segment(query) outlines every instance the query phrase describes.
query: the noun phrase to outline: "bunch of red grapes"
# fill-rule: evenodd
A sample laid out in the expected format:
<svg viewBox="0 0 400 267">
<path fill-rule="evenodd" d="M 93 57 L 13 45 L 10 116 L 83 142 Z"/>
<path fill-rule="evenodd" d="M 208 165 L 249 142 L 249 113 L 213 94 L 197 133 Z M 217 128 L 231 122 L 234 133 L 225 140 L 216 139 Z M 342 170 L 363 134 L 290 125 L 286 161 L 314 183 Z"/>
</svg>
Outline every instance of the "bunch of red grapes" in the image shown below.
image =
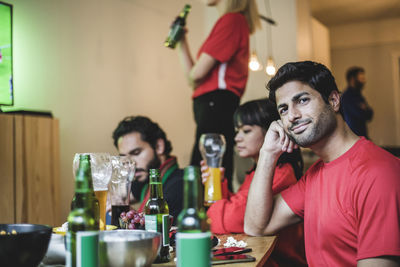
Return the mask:
<svg viewBox="0 0 400 267">
<path fill-rule="evenodd" d="M 122 229 L 131 229 L 131 230 L 135 229 L 139 229 L 144 230 L 145 228 L 145 218 L 143 212 L 137 212 L 136 210 L 132 209 L 127 212 L 122 212 L 120 215 L 120 225 Z"/>
</svg>

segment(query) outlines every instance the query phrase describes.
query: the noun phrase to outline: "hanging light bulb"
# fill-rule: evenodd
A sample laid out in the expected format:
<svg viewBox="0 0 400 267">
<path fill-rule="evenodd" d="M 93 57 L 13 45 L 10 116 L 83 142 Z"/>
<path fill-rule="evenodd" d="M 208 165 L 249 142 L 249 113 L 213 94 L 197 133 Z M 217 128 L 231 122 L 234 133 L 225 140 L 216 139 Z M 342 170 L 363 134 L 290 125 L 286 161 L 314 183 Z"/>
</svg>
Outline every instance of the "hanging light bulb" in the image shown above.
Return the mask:
<svg viewBox="0 0 400 267">
<path fill-rule="evenodd" d="M 262 66 L 258 59 L 257 55 L 255 51 L 254 50 L 251 54 L 249 61 L 249 66 L 250 70 L 254 71 L 258 71 L 262 69 Z"/>
<path fill-rule="evenodd" d="M 275 75 L 276 71 L 276 69 L 274 61 L 272 57 L 268 57 L 265 71 L 266 71 L 267 74 L 271 76 Z"/>
</svg>

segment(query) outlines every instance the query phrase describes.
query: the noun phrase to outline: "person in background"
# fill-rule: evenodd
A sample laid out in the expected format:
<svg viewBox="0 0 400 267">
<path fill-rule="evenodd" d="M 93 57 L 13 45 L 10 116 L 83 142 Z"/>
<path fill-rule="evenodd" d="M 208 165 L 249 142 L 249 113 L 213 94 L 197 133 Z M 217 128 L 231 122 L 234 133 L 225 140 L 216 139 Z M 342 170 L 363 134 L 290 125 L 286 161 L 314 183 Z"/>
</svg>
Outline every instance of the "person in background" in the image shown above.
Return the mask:
<svg viewBox="0 0 400 267">
<path fill-rule="evenodd" d="M 135 177 L 131 188 L 133 199 L 131 202 L 142 202 L 137 212 L 142 212 L 149 197 L 149 169 L 156 168 L 160 169 L 161 176 L 163 187 L 163 192 L 164 198 L 168 203 L 170 215 L 174 217 L 174 225 L 183 205 L 183 170 L 179 168 L 176 157 L 171 155 L 172 148 L 171 143 L 167 138 L 165 132 L 160 128 L 158 124 L 143 116 L 131 116 L 123 119 L 117 126 L 112 135 L 115 147 L 117 148 L 120 155 L 130 155 L 136 163 L 136 168 Z"/>
<path fill-rule="evenodd" d="M 365 72 L 363 68 L 359 67 L 352 67 L 348 69 L 346 75 L 346 79 L 348 84 L 347 88 L 342 95 L 341 100 L 344 117 L 344 119 L 354 133 L 359 136 L 363 136 L 368 138 L 368 134 L 367 127 L 366 123 L 372 119 L 373 115 L 373 111 L 366 101 L 361 92 L 366 82 Z"/>
<path fill-rule="evenodd" d="M 249 190 L 244 225 L 245 233 L 252 235 L 272 235 L 287 226 L 304 221 L 305 245 L 307 261 L 310 266 L 399 266 L 400 252 L 400 160 L 363 137 L 356 136 L 345 122 L 340 111 L 340 95 L 333 76 L 324 65 L 310 61 L 286 63 L 268 83 L 269 98 L 276 103 L 280 119 L 271 123 L 264 140 L 255 173 Z M 298 146 L 310 148 L 321 158 L 311 166 L 297 183 L 274 196 L 272 188 L 276 163 L 282 153 L 292 151 Z"/>
<path fill-rule="evenodd" d="M 271 122 L 278 119 L 279 117 L 274 104 L 267 99 L 260 99 L 247 102 L 239 107 L 234 114 L 234 120 L 236 131 L 237 132 L 235 138 L 237 151 L 240 157 L 247 158 L 252 158 L 254 161 L 254 166 L 247 174 L 243 183 L 236 194 L 229 191 L 227 187 L 226 179 L 222 180 L 223 198 L 210 206 L 207 212 L 208 217 L 211 219 L 211 228 L 212 232 L 217 234 L 240 233 L 244 233 L 244 217 L 249 187 L 254 175 L 254 171 L 259 157 L 259 151 L 263 143 L 265 134 Z M 299 266 L 306 266 L 304 251 L 303 224 L 298 224 L 281 231 L 279 234 L 277 243 L 267 263 L 267 266 L 286 266 L 290 267 Z M 303 169 L 303 163 L 299 148 L 293 153 L 283 153 L 277 160 L 272 187 L 273 194 L 278 193 L 291 185 L 296 183 L 297 179 L 301 177 Z M 207 170 L 208 166 L 202 161 L 202 175 L 204 183 L 208 175 Z"/>
<path fill-rule="evenodd" d="M 196 136 L 191 158 L 191 165 L 199 166 L 201 159 L 201 155 L 198 147 L 201 134 L 206 133 L 215 133 L 224 134 L 226 141 L 226 150 L 222 164 L 225 168 L 225 173 L 228 180 L 228 187 L 232 190 L 233 155 L 234 137 L 233 113 L 239 105 L 239 101 L 245 90 L 248 76 L 249 44 L 249 35 L 255 31 L 261 25 L 255 0 L 206 0 L 206 5 L 216 7 L 220 15 L 210 34 L 201 47 L 197 54 L 196 61 L 192 57 L 185 34 L 178 43 L 177 50 L 186 76 L 193 91 L 193 108 L 196 127 Z"/>
</svg>

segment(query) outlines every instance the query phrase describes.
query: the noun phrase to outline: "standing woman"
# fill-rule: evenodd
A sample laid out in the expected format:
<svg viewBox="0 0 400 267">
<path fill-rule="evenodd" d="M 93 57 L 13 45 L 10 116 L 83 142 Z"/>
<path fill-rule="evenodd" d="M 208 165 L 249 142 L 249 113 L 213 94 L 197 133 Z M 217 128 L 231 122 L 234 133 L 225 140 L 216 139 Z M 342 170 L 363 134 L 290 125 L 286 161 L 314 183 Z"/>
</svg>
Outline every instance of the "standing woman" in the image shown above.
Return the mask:
<svg viewBox="0 0 400 267">
<path fill-rule="evenodd" d="M 249 44 L 249 37 L 260 25 L 259 16 L 255 0 L 205 0 L 207 6 L 215 6 L 220 15 L 210 34 L 201 47 L 197 54 L 196 60 L 192 59 L 185 33 L 178 45 L 178 51 L 185 74 L 193 91 L 193 108 L 196 125 L 196 138 L 192 153 L 191 164 L 198 166 L 201 160 L 201 156 L 198 145 L 201 134 L 206 133 L 219 133 L 224 135 L 226 140 L 226 150 L 222 164 L 226 170 L 225 174 L 228 179 L 228 187 L 232 190 L 233 155 L 234 135 L 233 114 L 239 105 L 240 99 L 244 92 L 248 76 Z"/>
</svg>

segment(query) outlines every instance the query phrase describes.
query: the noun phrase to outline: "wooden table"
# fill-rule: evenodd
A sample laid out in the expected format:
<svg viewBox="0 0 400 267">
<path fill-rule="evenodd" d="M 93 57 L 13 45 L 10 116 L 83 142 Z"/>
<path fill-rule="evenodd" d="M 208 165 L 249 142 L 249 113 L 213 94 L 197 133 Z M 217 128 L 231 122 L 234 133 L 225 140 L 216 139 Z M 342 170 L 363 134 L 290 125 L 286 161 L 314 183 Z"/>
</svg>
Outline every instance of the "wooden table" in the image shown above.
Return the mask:
<svg viewBox="0 0 400 267">
<path fill-rule="evenodd" d="M 222 248 L 228 237 L 230 236 L 234 237 L 238 241 L 242 240 L 247 243 L 247 248 L 251 248 L 252 252 L 246 254 L 252 256 L 256 258 L 256 262 L 236 263 L 233 266 L 237 267 L 263 266 L 267 260 L 271 253 L 275 245 L 277 239 L 276 236 L 267 236 L 257 237 L 249 236 L 245 234 L 230 234 L 226 235 L 216 235 L 220 240 L 220 244 L 214 248 Z M 157 264 L 153 264 L 154 267 L 160 266 L 176 266 L 173 260 L 175 256 L 175 251 L 171 255 L 171 260 L 169 263 Z"/>
</svg>

